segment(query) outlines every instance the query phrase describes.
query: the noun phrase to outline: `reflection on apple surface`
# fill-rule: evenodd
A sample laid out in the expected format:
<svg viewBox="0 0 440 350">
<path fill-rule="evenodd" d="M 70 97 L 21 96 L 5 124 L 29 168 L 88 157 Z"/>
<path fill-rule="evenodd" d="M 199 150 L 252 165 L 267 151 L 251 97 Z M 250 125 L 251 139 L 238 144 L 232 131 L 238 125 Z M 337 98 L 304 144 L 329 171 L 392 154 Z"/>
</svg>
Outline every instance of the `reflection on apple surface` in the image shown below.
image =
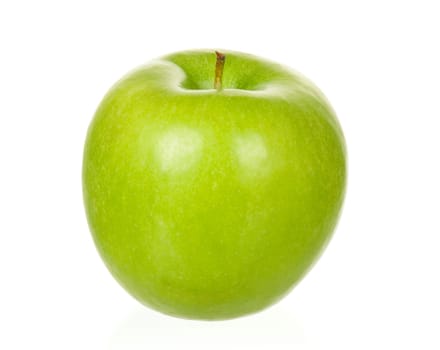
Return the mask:
<svg viewBox="0 0 440 350">
<path fill-rule="evenodd" d="M 198 132 L 192 129 L 184 127 L 177 127 L 166 131 L 158 140 L 156 151 L 156 156 L 160 163 L 161 171 L 168 173 L 177 174 L 187 171 L 198 162 L 202 155 L 203 147 L 203 138 Z"/>
</svg>

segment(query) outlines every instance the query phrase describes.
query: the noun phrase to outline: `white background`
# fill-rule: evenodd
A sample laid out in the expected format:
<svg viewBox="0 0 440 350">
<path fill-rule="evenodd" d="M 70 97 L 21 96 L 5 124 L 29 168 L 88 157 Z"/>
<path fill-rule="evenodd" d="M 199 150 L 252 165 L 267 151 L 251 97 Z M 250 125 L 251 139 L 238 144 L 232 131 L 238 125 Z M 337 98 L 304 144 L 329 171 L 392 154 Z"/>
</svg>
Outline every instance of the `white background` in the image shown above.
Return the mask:
<svg viewBox="0 0 440 350">
<path fill-rule="evenodd" d="M 402 349 L 440 349 L 440 342 L 440 54 L 440 12 L 437 1 L 227 1 L 71 1 L 0 1 L 0 349 Z M 226 322 L 202 322 L 181 320 L 159 314 L 138 304 L 112 279 L 97 254 L 88 230 L 82 204 L 81 179 L 82 148 L 87 128 L 96 107 L 106 90 L 130 69 L 165 53 L 192 48 L 223 48 L 249 52 L 289 65 L 312 79 L 327 95 L 338 115 L 346 136 L 349 154 L 349 184 L 342 218 L 330 246 L 313 270 L 291 294 L 270 309 L 252 316 Z"/>
</svg>

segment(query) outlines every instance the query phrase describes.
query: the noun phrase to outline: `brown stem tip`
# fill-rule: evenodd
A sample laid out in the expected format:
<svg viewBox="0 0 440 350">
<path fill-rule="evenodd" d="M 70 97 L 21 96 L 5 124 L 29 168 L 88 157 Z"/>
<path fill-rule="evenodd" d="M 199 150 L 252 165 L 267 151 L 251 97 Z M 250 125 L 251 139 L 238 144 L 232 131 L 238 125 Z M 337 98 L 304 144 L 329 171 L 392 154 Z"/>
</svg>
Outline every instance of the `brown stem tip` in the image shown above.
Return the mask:
<svg viewBox="0 0 440 350">
<path fill-rule="evenodd" d="M 222 82 L 223 70 L 226 56 L 223 54 L 217 51 L 215 51 L 216 57 L 216 64 L 215 73 L 214 88 L 219 92 L 222 88 Z"/>
</svg>

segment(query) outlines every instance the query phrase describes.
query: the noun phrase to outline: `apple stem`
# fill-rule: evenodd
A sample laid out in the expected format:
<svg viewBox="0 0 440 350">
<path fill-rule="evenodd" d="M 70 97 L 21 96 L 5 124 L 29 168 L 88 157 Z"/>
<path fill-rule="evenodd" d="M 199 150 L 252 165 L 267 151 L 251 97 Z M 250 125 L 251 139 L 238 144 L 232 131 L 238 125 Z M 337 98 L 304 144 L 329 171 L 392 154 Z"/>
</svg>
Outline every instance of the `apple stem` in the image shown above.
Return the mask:
<svg viewBox="0 0 440 350">
<path fill-rule="evenodd" d="M 223 70 L 226 56 L 223 54 L 217 51 L 215 51 L 216 57 L 216 63 L 215 74 L 214 87 L 217 91 L 221 91 L 222 89 L 222 82 Z"/>
</svg>

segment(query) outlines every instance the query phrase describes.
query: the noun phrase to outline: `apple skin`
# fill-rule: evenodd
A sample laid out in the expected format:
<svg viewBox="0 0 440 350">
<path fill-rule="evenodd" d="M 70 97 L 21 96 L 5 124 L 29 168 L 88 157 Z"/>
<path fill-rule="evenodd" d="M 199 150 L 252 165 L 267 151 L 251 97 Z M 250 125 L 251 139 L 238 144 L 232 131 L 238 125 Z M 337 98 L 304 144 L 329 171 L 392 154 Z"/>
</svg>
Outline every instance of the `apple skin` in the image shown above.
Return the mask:
<svg viewBox="0 0 440 350">
<path fill-rule="evenodd" d="M 305 78 L 287 68 L 272 62 L 246 54 L 226 51 L 222 91 L 213 90 L 215 61 L 214 50 L 180 52 L 158 59 L 131 72 L 112 87 L 101 103 L 88 130 L 83 159 L 83 189 L 86 212 L 93 239 L 102 258 L 112 274 L 126 290 L 142 303 L 167 314 L 185 318 L 213 320 L 234 318 L 261 310 L 277 301 L 299 282 L 320 255 L 330 238 L 337 222 L 344 197 L 346 178 L 346 154 L 344 137 L 334 112 L 320 91 Z"/>
</svg>

